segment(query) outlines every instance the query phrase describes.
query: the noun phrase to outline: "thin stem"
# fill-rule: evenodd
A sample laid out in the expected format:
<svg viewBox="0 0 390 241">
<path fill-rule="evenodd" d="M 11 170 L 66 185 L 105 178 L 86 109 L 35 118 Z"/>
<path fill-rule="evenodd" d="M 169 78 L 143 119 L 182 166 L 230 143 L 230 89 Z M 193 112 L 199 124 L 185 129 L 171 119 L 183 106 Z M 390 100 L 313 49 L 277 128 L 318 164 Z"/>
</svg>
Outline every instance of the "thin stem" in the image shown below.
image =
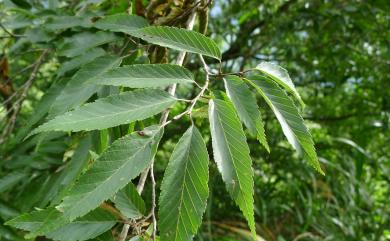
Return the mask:
<svg viewBox="0 0 390 241">
<path fill-rule="evenodd" d="M 153 159 L 151 164 L 142 174 L 137 186 L 137 191 L 141 194 L 143 190 L 145 185 L 146 179 L 145 177 L 148 175 L 149 169 L 151 169 L 152 185 L 153 190 L 152 193 L 152 197 L 153 201 L 152 205 L 153 229 L 153 231 L 152 240 L 155 241 L 156 234 L 157 230 L 157 226 L 155 214 L 156 199 L 155 194 L 155 184 L 153 170 L 154 159 Z M 196 11 L 192 11 L 192 12 L 186 24 L 186 28 L 189 30 L 192 30 L 194 26 L 196 15 Z M 169 115 L 170 109 L 168 109 L 163 112 L 161 117 L 160 120 L 160 125 L 163 127 L 167 121 Z M 178 65 L 182 66 L 186 55 L 186 52 L 180 52 L 176 60 L 176 65 Z M 174 85 L 169 86 L 167 92 L 172 95 L 175 95 L 177 84 L 172 84 Z M 124 241 L 124 239 L 122 240 L 120 239 L 119 241 Z M 122 232 L 123 230 L 126 227 L 123 227 Z M 199 2 L 199 0 L 196 1 Z"/>
<path fill-rule="evenodd" d="M 157 225 L 156 217 L 155 213 L 156 203 L 156 184 L 154 174 L 154 163 L 152 162 L 150 169 L 150 175 L 152 183 L 152 206 L 151 211 L 153 223 L 153 227 L 152 238 L 153 241 L 156 239 Z"/>
<path fill-rule="evenodd" d="M 210 69 L 208 65 L 206 63 L 202 55 L 199 55 L 199 56 L 204 67 L 204 69 L 206 73 L 206 79 L 205 83 L 196 97 L 190 101 L 191 103 L 190 107 L 188 109 L 172 118 L 172 119 L 162 124 L 162 127 L 164 127 L 169 124 L 176 120 L 177 120 L 188 114 L 190 116 L 191 122 L 192 120 L 192 113 L 195 106 L 199 99 L 204 96 L 205 93 L 208 88 L 210 79 L 209 77 L 210 73 Z"/>
</svg>

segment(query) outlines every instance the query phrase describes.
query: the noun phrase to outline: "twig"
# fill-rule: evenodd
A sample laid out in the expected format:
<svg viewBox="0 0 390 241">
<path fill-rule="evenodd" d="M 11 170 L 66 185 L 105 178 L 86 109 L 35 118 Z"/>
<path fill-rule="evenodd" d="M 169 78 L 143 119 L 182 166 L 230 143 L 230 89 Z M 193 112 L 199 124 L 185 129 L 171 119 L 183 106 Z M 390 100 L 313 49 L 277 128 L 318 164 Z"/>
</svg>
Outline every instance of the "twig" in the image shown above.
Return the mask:
<svg viewBox="0 0 390 241">
<path fill-rule="evenodd" d="M 23 86 L 22 92 L 20 96 L 15 102 L 14 112 L 13 113 L 0 136 L 0 144 L 4 142 L 7 136 L 11 133 L 14 128 L 16 121 L 16 119 L 21 109 L 23 102 L 25 99 L 27 95 L 28 91 L 32 85 L 43 62 L 46 55 L 49 51 L 48 49 L 45 49 L 38 58 L 34 64 L 34 67 L 31 74 L 29 78 Z"/>
<path fill-rule="evenodd" d="M 199 93 L 195 98 L 190 101 L 191 103 L 190 107 L 185 111 L 177 115 L 170 120 L 165 122 L 162 126 L 163 127 L 169 124 L 174 121 L 179 119 L 188 114 L 190 117 L 192 123 L 192 113 L 195 106 L 199 99 L 204 96 L 205 91 L 208 89 L 209 83 L 210 68 L 209 67 L 206 63 L 202 55 L 199 55 L 200 58 L 205 70 L 206 74 L 206 79 L 205 83 L 203 87 L 201 87 L 201 91 Z"/>
<path fill-rule="evenodd" d="M 0 25 L 0 29 L 1 27 L 4 31 L 6 33 L 11 37 L 16 37 L 14 34 L 7 30 L 3 24 L 1 22 Z"/>
<path fill-rule="evenodd" d="M 151 164 L 141 175 L 141 177 L 137 186 L 138 193 L 142 193 L 145 184 L 146 178 L 145 178 L 148 174 L 150 169 L 154 168 L 153 167 L 154 159 L 153 159 Z M 192 12 L 186 24 L 186 28 L 189 30 L 192 30 L 194 26 L 196 15 L 196 11 L 192 11 Z M 169 114 L 170 110 L 168 109 L 163 112 L 161 117 L 160 120 L 160 125 L 163 127 L 167 121 Z M 176 65 L 178 65 L 182 66 L 185 58 L 186 52 L 185 53 L 184 51 L 179 53 L 176 60 Z M 153 239 L 151 240 L 155 241 L 155 236 L 157 225 L 155 218 L 155 214 L 153 206 L 152 208 L 153 226 Z M 177 85 L 178 84 L 174 84 L 169 86 L 167 92 L 172 95 L 174 95 L 176 91 Z M 155 184 L 153 187 L 153 191 L 155 194 Z M 155 200 L 154 200 L 152 205 L 155 206 Z M 199 0 L 195 1 L 199 3 Z M 121 240 L 119 241 L 123 241 L 125 240 Z M 153 175 L 155 174 L 150 174 Z"/>
<path fill-rule="evenodd" d="M 141 193 L 142 193 L 143 189 L 146 179 L 145 177 L 148 175 L 149 169 L 148 167 L 141 175 L 141 177 L 137 186 L 137 190 Z M 186 27 L 188 30 L 192 30 L 194 25 L 196 14 L 195 10 L 190 17 L 187 23 Z M 181 66 L 183 64 L 186 53 L 187 52 L 180 52 L 176 60 L 176 64 Z M 170 110 L 168 109 L 163 112 L 161 117 L 160 120 L 160 125 L 164 125 L 167 120 Z M 172 95 L 174 95 L 176 91 L 177 84 L 174 84 L 169 86 L 167 92 Z"/>
<path fill-rule="evenodd" d="M 1 22 L 0 24 L 0 28 L 3 29 L 4 32 L 10 36 L 0 36 L 0 38 L 14 38 L 23 37 L 27 37 L 24 35 L 18 35 L 14 34 L 8 30 L 6 28 Z"/>
<path fill-rule="evenodd" d="M 153 161 L 150 167 L 150 175 L 152 183 L 152 206 L 151 211 L 153 223 L 153 227 L 152 238 L 153 241 L 156 239 L 157 225 L 156 217 L 155 213 L 156 203 L 156 184 L 154 176 L 154 164 Z"/>
</svg>

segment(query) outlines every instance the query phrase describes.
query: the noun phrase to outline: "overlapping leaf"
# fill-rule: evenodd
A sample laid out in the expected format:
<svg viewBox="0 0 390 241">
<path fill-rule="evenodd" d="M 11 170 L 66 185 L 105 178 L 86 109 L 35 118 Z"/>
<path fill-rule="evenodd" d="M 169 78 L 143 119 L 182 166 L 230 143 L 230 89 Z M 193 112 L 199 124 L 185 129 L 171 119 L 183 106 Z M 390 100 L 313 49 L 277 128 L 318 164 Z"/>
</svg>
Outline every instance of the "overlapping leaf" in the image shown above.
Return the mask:
<svg viewBox="0 0 390 241">
<path fill-rule="evenodd" d="M 110 15 L 103 18 L 97 21 L 94 25 L 94 27 L 104 30 L 106 30 L 114 32 L 121 32 L 130 34 L 132 31 L 148 26 L 148 24 L 147 20 L 141 17 L 135 15 L 123 14 L 116 14 L 114 15 Z"/>
<path fill-rule="evenodd" d="M 142 217 L 146 211 L 145 204 L 142 198 L 137 191 L 137 190 L 133 183 L 130 182 L 127 186 L 120 190 L 115 196 L 113 200 L 114 203 L 116 208 L 125 216 L 130 219 Z"/>
<path fill-rule="evenodd" d="M 239 77 L 235 76 L 227 76 L 224 81 L 226 90 L 228 95 L 234 106 L 237 112 L 240 119 L 243 123 L 248 129 L 252 136 L 256 136 L 260 143 L 264 145 L 269 153 L 269 147 L 266 138 L 264 128 L 264 124 L 262 120 L 260 112 L 257 105 L 256 99 L 251 92 L 248 87 Z"/>
<path fill-rule="evenodd" d="M 90 239 L 98 236 L 113 227 L 117 222 L 115 217 L 106 211 L 102 209 L 97 209 L 78 219 L 73 222 L 64 225 L 52 231 L 45 234 L 46 237 L 56 240 L 65 241 L 81 241 Z M 54 217 L 50 214 L 54 211 L 52 207 L 44 210 L 34 211 L 30 213 L 22 215 L 8 222 L 7 224 L 15 227 L 21 229 L 28 231 L 33 231 L 40 227 L 44 222 L 47 222 L 47 217 Z M 58 211 L 57 212 L 58 215 L 62 215 Z M 56 221 L 55 217 L 52 221 Z"/>
<path fill-rule="evenodd" d="M 165 86 L 176 83 L 189 83 L 193 82 L 193 76 L 191 72 L 184 68 L 178 65 L 164 64 L 146 64 L 144 65 L 134 65 L 116 68 L 111 70 L 97 78 L 90 81 L 90 83 L 97 84 L 131 87 L 132 88 L 139 88 L 156 87 Z"/>
<path fill-rule="evenodd" d="M 127 185 L 130 181 L 141 173 L 150 163 L 153 158 L 156 151 L 157 145 L 163 133 L 159 127 L 153 126 L 144 130 L 144 135 L 142 136 L 135 132 L 116 141 L 105 151 L 104 151 L 94 163 L 91 169 L 86 172 L 73 187 L 63 201 L 57 208 L 62 212 L 64 217 L 73 220 L 80 216 L 84 215 L 101 204 L 104 201 L 112 197 L 118 191 Z"/>
<path fill-rule="evenodd" d="M 279 86 L 270 79 L 260 76 L 250 76 L 249 83 L 254 86 L 263 97 L 274 112 L 278 120 L 287 139 L 290 143 L 300 154 L 304 154 L 307 158 L 310 164 L 318 171 L 323 174 L 317 156 L 312 138 L 304 122 L 292 100 L 287 95 Z"/>
<path fill-rule="evenodd" d="M 19 172 L 12 172 L 4 176 L 0 179 L 0 193 L 5 191 L 11 188 L 15 185 L 20 181 L 28 176 L 28 174 L 27 173 Z"/>
<path fill-rule="evenodd" d="M 89 27 L 93 24 L 92 23 L 88 18 L 85 18 L 77 16 L 54 16 L 56 17 L 52 17 L 43 25 L 45 29 L 54 30 L 58 30 L 81 26 L 82 27 Z"/>
<path fill-rule="evenodd" d="M 286 69 L 285 69 L 278 65 L 268 62 L 262 62 L 255 68 L 282 86 L 288 91 L 294 95 L 303 107 L 305 106 L 305 105 L 294 85 Z"/>
<path fill-rule="evenodd" d="M 66 85 L 51 107 L 49 114 L 49 118 L 63 113 L 75 107 L 79 106 L 89 99 L 92 95 L 98 91 L 99 87 L 95 85 L 86 83 L 90 80 L 96 78 L 108 70 L 118 66 L 121 62 L 121 58 L 116 56 L 111 56 L 107 55 L 97 58 L 91 62 L 82 67 L 72 78 Z"/>
<path fill-rule="evenodd" d="M 130 92 L 126 92 L 99 99 L 93 103 L 89 103 L 73 111 L 68 112 L 53 119 L 35 129 L 30 135 L 47 131 L 74 131 L 104 129 L 135 121 L 144 119 L 159 113 L 172 105 L 177 100 L 162 90 L 155 89 L 149 90 L 142 90 L 144 89 Z"/>
<path fill-rule="evenodd" d="M 221 54 L 220 50 L 215 42 L 209 38 L 197 32 L 178 28 L 162 26 L 150 26 L 128 33 L 133 36 L 137 37 L 154 44 L 178 50 L 183 51 L 200 54 L 221 60 Z"/>
<path fill-rule="evenodd" d="M 92 33 L 90 32 L 83 32 L 66 39 L 64 43 L 57 52 L 60 56 L 73 57 L 83 54 L 88 50 L 101 45 L 118 40 L 118 39 L 113 33 L 101 32 Z"/>
<path fill-rule="evenodd" d="M 242 126 L 233 106 L 230 102 L 218 99 L 209 101 L 209 116 L 214 158 L 217 164 L 218 169 L 222 175 L 222 178 L 230 195 L 241 210 L 247 221 L 254 237 L 256 236 L 255 228 L 253 199 L 254 189 L 253 178 L 252 161 L 249 154 L 249 148 L 247 144 L 245 135 Z"/>
<path fill-rule="evenodd" d="M 209 160 L 206 146 L 199 131 L 193 125 L 185 133 L 176 146 L 165 172 L 161 188 L 161 194 L 159 202 L 159 214 L 160 218 L 159 222 L 160 236 L 161 241 L 190 241 L 196 233 L 201 223 L 202 217 L 205 210 L 208 193 L 208 164 Z"/>
<path fill-rule="evenodd" d="M 106 53 L 105 52 L 102 48 L 94 48 L 89 50 L 82 55 L 76 57 L 66 62 L 62 63 L 62 64 L 57 71 L 57 75 L 62 77 L 65 73 L 74 69 L 79 68 L 85 64 L 87 64 L 91 62 L 97 58 L 102 56 Z"/>
</svg>

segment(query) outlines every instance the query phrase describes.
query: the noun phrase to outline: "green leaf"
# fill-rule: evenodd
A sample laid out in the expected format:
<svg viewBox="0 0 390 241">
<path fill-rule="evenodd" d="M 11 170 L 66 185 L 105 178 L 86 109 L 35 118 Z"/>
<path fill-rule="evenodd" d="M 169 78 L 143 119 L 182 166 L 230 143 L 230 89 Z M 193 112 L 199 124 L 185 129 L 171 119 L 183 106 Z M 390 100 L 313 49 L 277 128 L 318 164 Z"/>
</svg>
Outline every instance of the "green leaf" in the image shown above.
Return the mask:
<svg viewBox="0 0 390 241">
<path fill-rule="evenodd" d="M 0 193 L 4 192 L 11 188 L 15 185 L 20 181 L 28 176 L 28 173 L 20 172 L 12 172 L 8 174 L 0 179 Z"/>
<path fill-rule="evenodd" d="M 91 168 L 85 174 L 81 176 L 79 180 L 64 198 L 62 203 L 55 208 L 63 212 L 63 216 L 67 218 L 71 221 L 80 216 L 84 215 L 101 204 L 104 201 L 110 198 L 119 190 L 126 186 L 130 181 L 141 173 L 145 168 L 149 166 L 155 154 L 158 143 L 162 135 L 162 130 L 158 127 L 152 126 L 145 129 L 143 136 L 135 132 L 116 141 L 105 151 L 100 155 Z"/>
<path fill-rule="evenodd" d="M 97 78 L 91 80 L 91 83 L 98 84 L 118 86 L 122 86 L 134 88 L 138 88 L 159 87 L 177 83 L 190 83 L 194 82 L 192 73 L 188 70 L 178 65 L 164 64 L 146 64 L 142 65 L 134 65 L 116 68 L 111 70 Z"/>
<path fill-rule="evenodd" d="M 63 63 L 59 68 L 57 72 L 57 76 L 62 76 L 66 73 L 74 69 L 79 68 L 82 66 L 91 62 L 97 58 L 102 56 L 106 53 L 105 52 L 102 48 L 94 48 L 89 50 L 82 55 L 78 56 L 74 58 L 69 61 Z"/>
<path fill-rule="evenodd" d="M 92 33 L 88 32 L 83 32 L 73 36 L 69 38 L 66 38 L 64 43 L 57 52 L 59 56 L 73 57 L 84 54 L 88 50 L 101 45 L 118 40 L 118 39 L 113 33 L 101 32 Z"/>
<path fill-rule="evenodd" d="M 85 18 L 77 16 L 54 16 L 49 19 L 46 23 L 42 25 L 45 28 L 53 31 L 56 30 L 66 29 L 80 26 L 83 27 L 89 27 L 93 24 L 92 23 L 89 18 Z"/>
<path fill-rule="evenodd" d="M 115 240 L 111 232 L 112 231 L 108 231 L 103 234 L 93 239 L 93 241 L 115 241 Z"/>
<path fill-rule="evenodd" d="M 120 57 L 107 55 L 98 58 L 82 67 L 72 78 L 66 85 L 59 96 L 57 97 L 50 110 L 49 114 L 49 118 L 63 113 L 69 110 L 79 106 L 89 99 L 92 95 L 98 91 L 99 87 L 95 85 L 86 83 L 90 80 L 97 77 L 107 71 L 120 65 L 122 59 Z"/>
<path fill-rule="evenodd" d="M 254 217 L 253 195 L 254 191 L 252 162 L 244 131 L 232 104 L 227 101 L 216 99 L 209 102 L 209 116 L 214 158 L 217 164 L 218 169 L 222 175 L 222 178 L 230 195 L 241 210 L 248 223 L 254 237 L 256 236 Z"/>
<path fill-rule="evenodd" d="M 159 204 L 159 224 L 161 241 L 190 241 L 196 233 L 201 224 L 202 216 L 205 210 L 208 196 L 208 167 L 209 159 L 206 146 L 199 131 L 193 125 L 185 133 L 179 141 L 175 148 L 165 172 L 161 187 L 161 194 Z"/>
<path fill-rule="evenodd" d="M 275 114 L 287 139 L 293 147 L 297 150 L 299 154 L 306 156 L 309 162 L 316 170 L 322 174 L 324 174 L 320 166 L 314 146 L 314 143 L 310 134 L 304 123 L 304 121 L 300 115 L 294 103 L 282 89 L 270 79 L 260 76 L 251 76 L 248 82 L 261 94 Z"/>
<path fill-rule="evenodd" d="M 63 241 L 78 241 L 87 240 L 98 236 L 108 230 L 112 228 L 117 222 L 114 216 L 108 212 L 102 209 L 97 209 L 74 221 L 45 234 L 45 236 L 51 239 Z M 44 222 L 47 222 L 47 217 L 53 217 L 51 212 L 56 212 L 53 208 L 49 208 L 44 210 L 34 211 L 30 213 L 22 215 L 6 223 L 14 227 L 28 231 L 33 231 L 40 227 Z M 52 221 L 56 221 L 56 218 L 53 218 Z M 57 215 L 62 215 L 58 212 L 57 210 Z"/>
<path fill-rule="evenodd" d="M 64 81 L 61 81 L 61 82 L 53 84 L 46 92 L 44 96 L 43 96 L 35 107 L 34 112 L 28 119 L 21 128 L 18 129 L 15 139 L 15 142 L 19 142 L 30 132 L 32 127 L 41 120 L 42 120 L 44 116 L 48 113 L 56 98 L 59 96 L 65 85 Z"/>
<path fill-rule="evenodd" d="M 114 216 L 108 212 L 101 209 L 97 209 L 84 216 L 56 230 L 51 232 L 46 235 L 47 237 L 55 240 L 68 241 L 79 241 L 88 240 L 94 238 L 111 229 L 117 222 Z"/>
<path fill-rule="evenodd" d="M 171 48 L 176 50 L 183 51 L 200 54 L 221 60 L 221 54 L 220 50 L 215 42 L 209 38 L 197 32 L 189 30 L 172 27 L 160 26 L 149 26 L 130 33 L 131 35 L 142 39 L 148 42 L 158 45 Z"/>
<path fill-rule="evenodd" d="M 105 151 L 100 156 L 86 173 L 82 175 L 76 184 L 68 191 L 68 195 L 64 197 L 63 202 L 55 208 L 49 208 L 47 212 L 44 216 L 46 217 L 43 222 L 36 226 L 27 237 L 32 238 L 46 234 L 62 226 L 71 222 L 77 218 L 86 214 L 100 205 L 105 200 L 111 198 L 114 194 L 142 172 L 151 162 L 156 152 L 158 143 L 161 138 L 163 130 L 156 126 L 150 126 L 143 131 L 143 135 L 138 134 L 138 132 L 126 136 L 116 141 Z"/>
<path fill-rule="evenodd" d="M 49 121 L 35 129 L 30 135 L 32 135 L 40 132 L 53 131 L 63 131 L 100 130 L 120 125 L 147 118 L 159 113 L 174 104 L 176 99 L 164 91 L 156 89 L 142 89 L 118 94 L 99 99 L 93 103 L 89 103 L 73 111 L 68 112 Z"/>
<path fill-rule="evenodd" d="M 241 121 L 248 129 L 252 136 L 256 136 L 260 142 L 267 150 L 269 153 L 269 146 L 266 140 L 265 132 L 264 128 L 264 124 L 262 120 L 260 111 L 258 109 L 257 103 L 256 99 L 248 87 L 239 77 L 235 76 L 227 76 L 224 80 L 227 93 L 235 108 Z"/>
<path fill-rule="evenodd" d="M 109 15 L 97 21 L 94 25 L 94 27 L 104 30 L 106 30 L 114 32 L 121 32 L 129 34 L 133 31 L 138 29 L 141 28 L 148 26 L 148 24 L 147 20 L 141 17 L 134 15 L 130 15 L 122 13 L 122 14 Z"/>
<path fill-rule="evenodd" d="M 130 182 L 130 183 L 116 194 L 113 201 L 115 205 L 116 208 L 125 216 L 130 219 L 139 218 L 143 216 L 146 210 L 144 201 L 137 191 L 137 190 L 133 183 Z"/>
<path fill-rule="evenodd" d="M 255 68 L 273 80 L 295 96 L 303 108 L 305 105 L 294 85 L 286 69 L 285 69 L 278 65 L 268 62 L 262 62 Z"/>
<path fill-rule="evenodd" d="M 79 141 L 77 148 L 74 151 L 74 153 L 70 161 L 66 165 L 59 178 L 61 180 L 60 183 L 59 195 L 53 200 L 51 204 L 58 204 L 62 199 L 64 195 L 69 189 L 75 181 L 79 176 L 84 168 L 86 168 L 87 164 L 89 160 L 89 152 L 92 143 L 90 135 L 87 135 Z"/>
</svg>

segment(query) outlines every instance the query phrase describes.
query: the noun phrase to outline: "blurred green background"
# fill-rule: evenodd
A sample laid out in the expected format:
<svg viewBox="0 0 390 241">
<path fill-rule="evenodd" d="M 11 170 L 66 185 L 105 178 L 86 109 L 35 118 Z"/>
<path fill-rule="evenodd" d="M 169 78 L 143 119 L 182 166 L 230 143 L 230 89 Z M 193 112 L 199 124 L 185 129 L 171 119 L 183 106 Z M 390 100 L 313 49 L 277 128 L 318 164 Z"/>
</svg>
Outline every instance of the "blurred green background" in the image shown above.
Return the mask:
<svg viewBox="0 0 390 241">
<path fill-rule="evenodd" d="M 255 216 L 258 233 L 258 240 L 283 241 L 313 240 L 380 241 L 390 240 L 390 16 L 390 1 L 302 0 L 214 0 L 211 6 L 208 33 L 223 49 L 223 72 L 235 72 L 254 67 L 262 61 L 274 62 L 286 68 L 306 103 L 304 117 L 314 139 L 321 164 L 327 176 L 321 176 L 297 156 L 285 139 L 277 121 L 265 103 L 260 102 L 271 153 L 267 153 L 254 138 L 249 140 L 255 173 Z M 19 145 L 11 140 L 6 144 L 1 144 L 1 159 L 13 161 L 1 164 L 2 177 L 10 170 L 25 168 L 27 164 L 33 171 L 21 184 L 17 182 L 11 186 L 1 187 L 0 216 L 4 222 L 17 213 L 47 205 L 50 186 L 55 168 L 69 154 L 67 150 L 73 145 L 69 136 L 62 137 L 60 142 L 55 137 L 40 141 L 39 149 L 33 148 L 36 143 Z M 211 166 L 210 195 L 203 225 L 195 240 L 223 241 L 249 240 L 250 234 L 238 208 L 230 200 L 214 164 Z M 28 74 L 25 69 L 38 56 L 32 49 L 41 47 L 34 37 L 49 40 L 54 37 L 43 33 L 28 33 L 29 26 L 34 22 L 39 22 L 40 16 L 26 10 L 10 11 L 11 1 L 0 0 L 0 22 L 10 29 L 27 33 L 34 46 L 28 45 L 22 41 L 15 42 L 0 38 L 0 51 L 7 53 L 15 88 L 22 86 Z M 59 66 L 59 60 L 54 58 L 44 65 L 22 108 L 17 125 L 28 121 L 33 113 L 39 112 L 35 107 L 41 97 L 51 84 L 54 73 Z M 164 144 L 158 154 L 157 179 L 161 180 L 166 163 L 178 139 L 189 123 L 179 121 L 176 125 L 167 127 Z M 91 10 L 108 14 L 121 12 L 129 6 L 129 1 L 113 1 L 28 1 L 50 11 L 50 4 L 68 2 L 76 6 L 88 3 Z M 13 240 L 13 231 L 5 226 L 0 226 L 0 236 Z M 207 141 L 209 137 L 207 121 L 200 121 L 197 125 L 205 127 L 202 133 Z M 191 61 L 185 65 L 195 73 L 200 67 Z M 0 128 L 4 128 L 5 105 L 0 114 L 1 121 Z M 177 93 L 184 93 L 189 90 L 182 86 Z M 28 193 L 33 187 L 40 191 Z M 0 30 L 0 36 L 5 36 L 4 30 Z M 66 7 L 63 12 L 72 11 Z M 218 64 L 210 62 L 211 67 Z"/>
</svg>

